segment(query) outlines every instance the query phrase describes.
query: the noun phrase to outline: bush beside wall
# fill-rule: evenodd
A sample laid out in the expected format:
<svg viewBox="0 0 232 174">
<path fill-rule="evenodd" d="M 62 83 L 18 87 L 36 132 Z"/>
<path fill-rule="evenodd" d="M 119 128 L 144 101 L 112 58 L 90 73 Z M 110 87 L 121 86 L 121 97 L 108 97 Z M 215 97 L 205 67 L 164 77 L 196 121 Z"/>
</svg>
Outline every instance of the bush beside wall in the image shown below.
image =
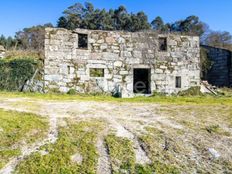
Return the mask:
<svg viewBox="0 0 232 174">
<path fill-rule="evenodd" d="M 36 70 L 39 66 L 39 61 L 34 59 L 23 58 L 17 59 L 4 59 L 0 60 L 0 90 L 17 91 L 21 91 L 23 87 L 27 80 L 30 80 L 33 76 Z"/>
</svg>

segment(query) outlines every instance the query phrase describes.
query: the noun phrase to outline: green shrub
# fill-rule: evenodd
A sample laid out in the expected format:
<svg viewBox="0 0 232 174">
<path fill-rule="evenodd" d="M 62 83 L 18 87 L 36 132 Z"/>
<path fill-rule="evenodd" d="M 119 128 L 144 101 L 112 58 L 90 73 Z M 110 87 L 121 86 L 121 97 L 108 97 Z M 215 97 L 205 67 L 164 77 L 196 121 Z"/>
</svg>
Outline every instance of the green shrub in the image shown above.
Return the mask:
<svg viewBox="0 0 232 174">
<path fill-rule="evenodd" d="M 0 60 L 0 90 L 19 91 L 20 91 L 27 80 L 31 79 L 35 72 L 35 71 L 39 66 L 39 62 L 33 59 L 2 59 L 4 60 Z"/>
<path fill-rule="evenodd" d="M 231 97 L 232 97 L 232 89 L 230 88 L 229 88 L 223 87 L 225 88 L 221 88 L 217 90 L 217 94 L 222 96 Z"/>
<path fill-rule="evenodd" d="M 209 125 L 211 126 L 207 126 L 205 129 L 208 131 L 206 132 L 213 133 L 217 133 L 219 131 L 220 127 L 219 125 Z"/>
<path fill-rule="evenodd" d="M 182 91 L 181 91 L 177 94 L 180 96 L 203 96 L 203 94 L 200 90 L 200 87 L 198 86 L 194 87 L 192 87 L 186 90 Z"/>
<path fill-rule="evenodd" d="M 67 93 L 67 94 L 72 95 L 76 95 L 77 93 L 75 89 L 70 89 Z"/>
<path fill-rule="evenodd" d="M 58 89 L 60 88 L 49 88 L 47 92 L 50 94 L 62 94 L 60 90 Z"/>
<path fill-rule="evenodd" d="M 208 72 L 212 67 L 214 63 L 214 62 L 209 59 L 209 51 L 205 48 L 201 48 L 200 51 L 200 62 L 201 74 L 201 78 L 205 79 L 208 73 Z"/>
<path fill-rule="evenodd" d="M 230 132 L 225 131 L 218 125 L 210 125 L 205 127 L 206 131 L 210 133 L 210 134 L 215 133 L 220 135 L 229 136 L 231 135 Z"/>
<path fill-rule="evenodd" d="M 152 96 L 166 96 L 168 95 L 162 92 L 153 91 Z"/>
</svg>

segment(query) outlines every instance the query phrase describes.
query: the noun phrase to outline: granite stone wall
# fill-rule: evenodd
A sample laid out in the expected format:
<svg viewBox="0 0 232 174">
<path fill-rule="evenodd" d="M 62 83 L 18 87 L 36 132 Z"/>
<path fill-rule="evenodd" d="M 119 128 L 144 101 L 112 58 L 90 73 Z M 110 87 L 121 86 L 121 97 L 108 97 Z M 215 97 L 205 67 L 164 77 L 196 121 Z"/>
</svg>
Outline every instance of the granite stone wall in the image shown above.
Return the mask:
<svg viewBox="0 0 232 174">
<path fill-rule="evenodd" d="M 82 93 L 104 92 L 109 93 L 114 93 L 119 92 L 122 97 L 134 97 L 134 69 L 149 69 L 149 82 L 150 94 L 154 91 L 171 94 L 187 89 L 193 86 L 199 86 L 200 80 L 199 55 L 200 57 L 199 37 L 173 35 L 175 34 L 160 35 L 154 32 L 138 32 L 134 33 L 117 31 L 97 31 L 78 29 L 71 31 L 64 29 L 46 28 L 45 51 L 45 57 L 44 66 L 45 76 L 44 76 L 46 91 L 53 90 L 58 90 L 64 92 L 74 89 Z M 81 34 L 88 34 L 88 49 L 78 48 L 78 37 Z M 90 77 L 90 71 L 95 68 L 98 69 L 104 69 L 104 77 Z M 167 38 L 167 51 L 159 51 L 159 38 Z M 176 76 L 181 77 L 181 87 L 176 89 Z"/>
<path fill-rule="evenodd" d="M 209 71 L 207 75 L 207 79 L 210 84 L 220 87 L 230 87 L 232 84 L 232 55 L 230 51 L 224 49 L 207 46 L 201 46 L 208 50 L 208 56 L 209 58 L 212 62 L 212 67 Z"/>
<path fill-rule="evenodd" d="M 0 45 L 0 58 L 4 58 L 5 56 L 5 48 L 4 47 Z"/>
</svg>

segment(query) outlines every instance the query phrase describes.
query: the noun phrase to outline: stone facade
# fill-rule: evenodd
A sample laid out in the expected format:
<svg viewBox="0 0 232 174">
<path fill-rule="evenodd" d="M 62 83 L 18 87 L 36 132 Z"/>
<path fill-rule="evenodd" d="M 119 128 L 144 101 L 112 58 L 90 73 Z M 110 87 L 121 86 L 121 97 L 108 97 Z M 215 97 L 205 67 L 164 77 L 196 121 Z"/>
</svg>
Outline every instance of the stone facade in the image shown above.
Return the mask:
<svg viewBox="0 0 232 174">
<path fill-rule="evenodd" d="M 219 48 L 212 47 L 208 46 L 201 46 L 208 50 L 208 56 L 209 58 L 212 62 L 212 67 L 207 74 L 207 77 L 206 77 L 209 83 L 218 87 L 231 87 L 232 85 L 232 55 L 231 51 Z"/>
<path fill-rule="evenodd" d="M 4 58 L 5 56 L 5 49 L 1 44 L 0 46 L 0 58 Z"/>
<path fill-rule="evenodd" d="M 74 89 L 82 93 L 92 93 L 96 92 L 117 93 L 124 97 L 133 97 L 137 93 L 151 94 L 154 91 L 170 94 L 179 92 L 181 90 L 185 90 L 191 87 L 200 85 L 200 75 L 199 60 L 200 54 L 199 37 L 187 36 L 183 36 L 171 34 L 160 35 L 154 32 L 136 32 L 136 33 L 117 31 L 98 31 L 78 29 L 71 31 L 64 29 L 46 28 L 45 47 L 44 76 L 46 92 L 53 89 L 65 92 Z M 87 48 L 78 48 L 80 36 L 85 34 L 88 38 Z M 91 76 L 91 70 L 98 70 L 103 71 L 102 76 Z M 166 39 L 166 46 L 165 50 L 160 51 L 160 39 Z"/>
</svg>

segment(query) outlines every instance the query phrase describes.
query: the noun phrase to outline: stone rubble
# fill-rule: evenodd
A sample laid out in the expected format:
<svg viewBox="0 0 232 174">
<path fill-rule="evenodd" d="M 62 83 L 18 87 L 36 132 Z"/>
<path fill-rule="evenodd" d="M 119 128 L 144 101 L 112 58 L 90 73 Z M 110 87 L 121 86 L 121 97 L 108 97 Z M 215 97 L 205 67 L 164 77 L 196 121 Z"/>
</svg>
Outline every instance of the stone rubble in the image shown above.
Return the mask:
<svg viewBox="0 0 232 174">
<path fill-rule="evenodd" d="M 1 44 L 0 46 L 0 58 L 4 58 L 5 56 L 5 49 Z"/>
<path fill-rule="evenodd" d="M 221 155 L 213 148 L 209 148 L 208 150 L 211 155 L 215 158 L 219 158 Z"/>
</svg>

